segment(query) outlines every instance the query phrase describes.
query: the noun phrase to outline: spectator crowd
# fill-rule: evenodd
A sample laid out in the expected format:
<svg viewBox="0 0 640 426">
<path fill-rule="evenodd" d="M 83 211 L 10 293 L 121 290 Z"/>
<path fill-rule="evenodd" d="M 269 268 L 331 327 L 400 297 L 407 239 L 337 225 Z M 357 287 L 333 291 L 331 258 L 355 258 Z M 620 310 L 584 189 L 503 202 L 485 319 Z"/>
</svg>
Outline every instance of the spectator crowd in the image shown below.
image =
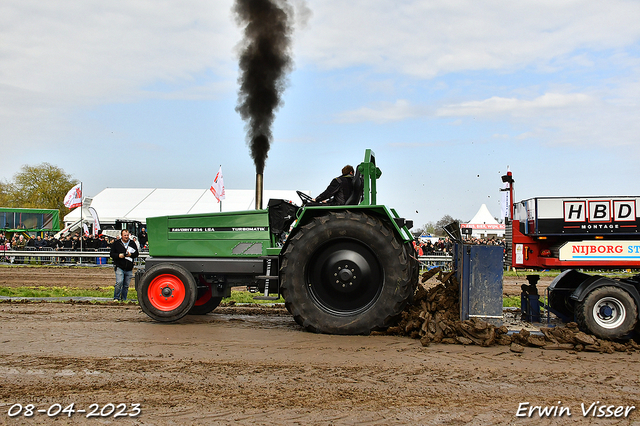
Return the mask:
<svg viewBox="0 0 640 426">
<path fill-rule="evenodd" d="M 446 238 L 437 240 L 438 241 L 432 242 L 430 239 L 425 242 L 418 240 L 414 240 L 414 246 L 419 256 L 440 255 L 451 255 L 453 248 L 453 243 L 447 236 Z"/>
<path fill-rule="evenodd" d="M 61 237 L 60 239 L 56 239 L 53 235 L 47 235 L 43 238 L 39 235 L 33 238 L 26 238 L 21 234 L 15 234 L 10 238 L 6 236 L 4 232 L 0 232 L 0 247 L 4 246 L 6 250 L 44 249 L 77 251 L 84 250 L 90 251 L 110 248 L 115 239 L 102 234 L 98 235 L 85 235 L 81 237 L 78 233 Z M 140 241 L 133 235 L 132 239 L 142 251 L 148 250 L 148 239 L 144 230 L 140 237 Z"/>
<path fill-rule="evenodd" d="M 428 240 L 425 242 L 418 240 L 414 240 L 414 245 L 419 256 L 448 255 L 452 255 L 454 244 L 449 237 L 441 238 L 434 242 Z M 497 238 L 481 238 L 464 236 L 463 244 L 493 245 L 505 247 L 505 240 Z"/>
</svg>

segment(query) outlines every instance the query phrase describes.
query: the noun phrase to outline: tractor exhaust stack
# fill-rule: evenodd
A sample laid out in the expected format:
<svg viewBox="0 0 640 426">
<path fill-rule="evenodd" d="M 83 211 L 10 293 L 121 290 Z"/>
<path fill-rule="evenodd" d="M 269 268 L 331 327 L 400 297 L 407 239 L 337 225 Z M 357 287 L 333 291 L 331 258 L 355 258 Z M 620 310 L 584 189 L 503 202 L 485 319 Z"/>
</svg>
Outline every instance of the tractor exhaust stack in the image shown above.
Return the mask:
<svg viewBox="0 0 640 426">
<path fill-rule="evenodd" d="M 256 176 L 255 205 L 255 209 L 258 210 L 262 209 L 263 192 L 263 174 L 261 173 L 257 173 Z"/>
</svg>

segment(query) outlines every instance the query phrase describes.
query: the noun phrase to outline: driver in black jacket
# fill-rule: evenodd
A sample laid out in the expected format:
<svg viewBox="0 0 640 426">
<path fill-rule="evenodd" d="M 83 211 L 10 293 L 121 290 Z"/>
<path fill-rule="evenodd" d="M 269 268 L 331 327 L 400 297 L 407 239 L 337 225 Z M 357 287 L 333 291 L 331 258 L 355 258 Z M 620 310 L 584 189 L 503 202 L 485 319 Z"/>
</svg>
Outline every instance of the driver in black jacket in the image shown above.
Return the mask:
<svg viewBox="0 0 640 426">
<path fill-rule="evenodd" d="M 354 168 L 350 165 L 346 165 L 342 170 L 342 175 L 333 179 L 325 191 L 312 200 L 318 202 L 322 202 L 331 205 L 344 205 L 351 195 L 353 191 L 353 184 Z"/>
</svg>

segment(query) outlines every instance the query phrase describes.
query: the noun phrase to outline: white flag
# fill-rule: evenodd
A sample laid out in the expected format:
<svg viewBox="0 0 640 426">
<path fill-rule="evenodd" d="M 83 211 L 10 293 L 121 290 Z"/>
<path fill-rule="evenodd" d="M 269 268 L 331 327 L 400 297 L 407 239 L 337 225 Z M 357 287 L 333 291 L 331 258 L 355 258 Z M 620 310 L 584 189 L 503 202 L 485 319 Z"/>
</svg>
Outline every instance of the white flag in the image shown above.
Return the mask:
<svg viewBox="0 0 640 426">
<path fill-rule="evenodd" d="M 66 195 L 64 199 L 64 205 L 70 209 L 78 207 L 82 205 L 82 195 L 81 184 L 78 184 L 72 188 Z"/>
<path fill-rule="evenodd" d="M 88 209 L 93 218 L 94 221 L 93 226 L 93 234 L 97 236 L 100 232 L 101 228 L 97 212 L 96 211 L 93 207 L 89 207 Z"/>
<path fill-rule="evenodd" d="M 210 188 L 211 191 L 217 200 L 219 202 L 225 198 L 225 190 L 221 166 L 220 167 L 218 172 L 216 175 Z"/>
<path fill-rule="evenodd" d="M 85 223 L 83 223 L 83 227 L 84 235 L 88 237 L 90 234 L 89 235 L 89 230 L 87 224 Z"/>
</svg>

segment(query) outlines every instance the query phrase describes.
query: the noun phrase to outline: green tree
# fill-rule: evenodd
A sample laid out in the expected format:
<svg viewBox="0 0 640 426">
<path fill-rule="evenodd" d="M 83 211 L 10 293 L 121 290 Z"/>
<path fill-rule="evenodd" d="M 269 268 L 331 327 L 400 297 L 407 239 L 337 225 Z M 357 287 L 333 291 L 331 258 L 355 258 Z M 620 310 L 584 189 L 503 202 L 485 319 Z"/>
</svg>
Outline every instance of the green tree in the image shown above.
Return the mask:
<svg viewBox="0 0 640 426">
<path fill-rule="evenodd" d="M 45 162 L 34 166 L 23 165 L 20 171 L 13 176 L 13 181 L 0 182 L 0 204 L 4 207 L 37 208 L 59 209 L 61 218 L 70 211 L 63 205 L 64 198 L 67 193 L 78 181 L 58 167 Z"/>
<path fill-rule="evenodd" d="M 450 224 L 455 221 L 459 223 L 461 223 L 462 222 L 458 219 L 454 219 L 452 216 L 448 215 L 444 215 L 440 220 L 436 222 L 435 227 L 435 234 L 439 236 L 445 236 L 447 235 L 445 231 L 444 232 L 444 227 Z"/>
<path fill-rule="evenodd" d="M 0 207 L 9 207 L 8 201 L 9 197 L 8 196 L 9 186 L 10 185 L 5 182 L 0 181 Z"/>
<path fill-rule="evenodd" d="M 425 233 L 428 234 L 435 235 L 436 230 L 436 226 L 434 222 L 430 221 L 422 226 L 423 227 L 413 228 L 412 227 L 411 232 L 415 238 Z"/>
<path fill-rule="evenodd" d="M 435 235 L 436 231 L 436 224 L 433 222 L 431 221 L 429 222 L 423 226 L 424 231 L 428 234 Z"/>
</svg>

